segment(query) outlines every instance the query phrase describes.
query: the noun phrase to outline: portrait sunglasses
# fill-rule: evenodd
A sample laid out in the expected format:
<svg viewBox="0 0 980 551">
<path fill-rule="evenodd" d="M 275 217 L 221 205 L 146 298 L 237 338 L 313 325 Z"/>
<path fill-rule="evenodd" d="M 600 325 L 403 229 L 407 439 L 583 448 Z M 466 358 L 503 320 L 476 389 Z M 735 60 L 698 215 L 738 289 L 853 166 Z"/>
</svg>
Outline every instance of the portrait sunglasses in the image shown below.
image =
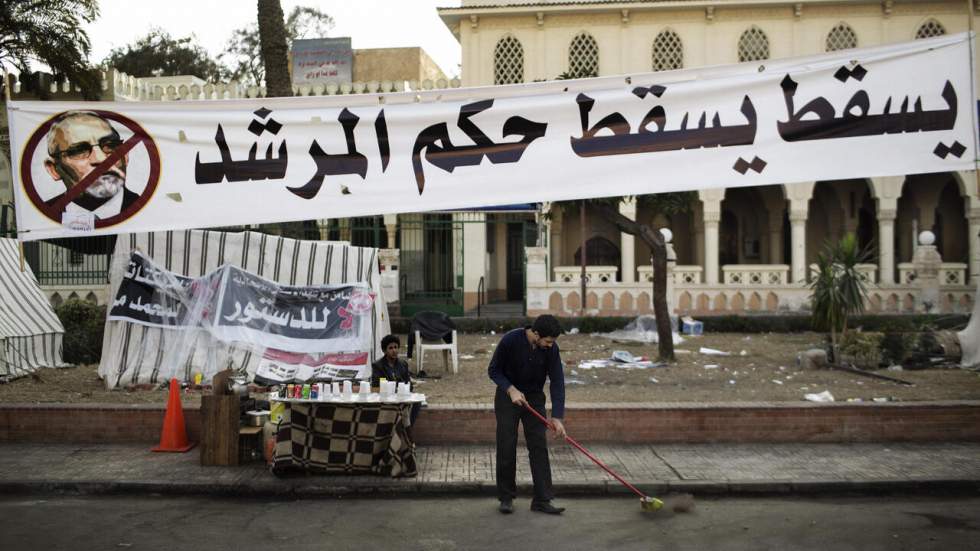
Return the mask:
<svg viewBox="0 0 980 551">
<path fill-rule="evenodd" d="M 77 142 L 64 150 L 55 154 L 72 160 L 79 161 L 88 159 L 91 155 L 95 145 L 90 142 Z M 122 140 L 117 136 L 106 136 L 98 141 L 98 146 L 105 155 L 110 155 L 122 144 Z"/>
</svg>

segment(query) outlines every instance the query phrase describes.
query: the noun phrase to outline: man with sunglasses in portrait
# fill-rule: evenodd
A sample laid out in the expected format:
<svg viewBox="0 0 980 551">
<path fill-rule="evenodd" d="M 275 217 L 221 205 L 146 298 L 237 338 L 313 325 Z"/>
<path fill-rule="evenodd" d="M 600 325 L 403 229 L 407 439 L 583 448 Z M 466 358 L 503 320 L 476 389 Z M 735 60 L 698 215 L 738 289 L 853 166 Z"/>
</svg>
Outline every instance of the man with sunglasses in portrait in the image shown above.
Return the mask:
<svg viewBox="0 0 980 551">
<path fill-rule="evenodd" d="M 64 183 L 66 191 L 75 186 L 119 147 L 122 143 L 120 135 L 105 118 L 95 113 L 86 111 L 72 111 L 64 114 L 53 124 L 47 135 L 47 149 L 49 158 L 45 160 L 45 168 L 54 181 Z M 86 190 L 66 206 L 65 212 L 91 212 L 98 219 L 105 219 L 116 215 L 125 210 L 139 198 L 139 194 L 125 188 L 127 158 L 125 154 L 116 163 L 104 170 Z M 60 194 L 44 202 L 49 205 L 57 203 L 65 194 Z"/>
</svg>

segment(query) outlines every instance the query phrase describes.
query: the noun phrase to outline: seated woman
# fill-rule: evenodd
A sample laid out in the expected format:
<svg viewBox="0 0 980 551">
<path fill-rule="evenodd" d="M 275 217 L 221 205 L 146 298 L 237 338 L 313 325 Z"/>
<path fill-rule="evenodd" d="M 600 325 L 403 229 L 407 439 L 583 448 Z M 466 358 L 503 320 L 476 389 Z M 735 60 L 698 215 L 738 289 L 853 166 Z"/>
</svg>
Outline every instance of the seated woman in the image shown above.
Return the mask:
<svg viewBox="0 0 980 551">
<path fill-rule="evenodd" d="M 398 353 L 400 346 L 400 339 L 394 335 L 387 335 L 381 341 L 383 356 L 372 364 L 371 386 L 380 386 L 381 378 L 394 382 L 411 384 L 410 372 L 406 361 L 399 358 Z M 411 407 L 410 422 L 413 427 L 421 405 L 417 403 Z"/>
</svg>

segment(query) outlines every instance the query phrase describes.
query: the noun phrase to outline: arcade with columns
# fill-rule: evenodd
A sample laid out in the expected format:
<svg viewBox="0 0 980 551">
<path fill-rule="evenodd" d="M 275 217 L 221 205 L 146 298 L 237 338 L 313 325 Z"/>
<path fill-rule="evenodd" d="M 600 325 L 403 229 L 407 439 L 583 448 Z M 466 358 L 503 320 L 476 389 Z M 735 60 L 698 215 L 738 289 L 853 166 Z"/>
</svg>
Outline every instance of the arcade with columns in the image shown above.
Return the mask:
<svg viewBox="0 0 980 551">
<path fill-rule="evenodd" d="M 964 172 L 703 190 L 686 213 L 668 216 L 646 210 L 633 199 L 624 199 L 618 207 L 623 216 L 672 233 L 668 283 L 668 302 L 676 313 L 787 312 L 807 308 L 809 298 L 808 279 L 817 255 L 828 244 L 852 232 L 873 261 L 859 266 L 869 285 L 868 309 L 873 312 L 970 312 L 980 277 L 980 196 L 974 172 Z M 651 311 L 652 273 L 649 248 L 634 236 L 622 233 L 587 207 L 585 228 L 587 287 L 584 311 L 592 315 L 632 315 Z M 577 315 L 582 311 L 580 289 L 582 228 L 577 214 L 568 217 L 558 204 L 548 206 L 546 247 L 528 248 L 527 314 L 546 313 Z"/>
</svg>

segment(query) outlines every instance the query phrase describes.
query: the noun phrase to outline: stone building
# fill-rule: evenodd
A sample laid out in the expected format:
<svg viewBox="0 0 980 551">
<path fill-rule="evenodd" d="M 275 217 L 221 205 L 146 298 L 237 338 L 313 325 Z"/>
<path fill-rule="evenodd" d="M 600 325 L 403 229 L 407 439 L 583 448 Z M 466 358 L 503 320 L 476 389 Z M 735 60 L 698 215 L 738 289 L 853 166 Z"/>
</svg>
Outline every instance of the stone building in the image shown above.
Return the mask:
<svg viewBox="0 0 980 551">
<path fill-rule="evenodd" d="M 870 311 L 970 311 L 980 274 L 980 194 L 974 172 L 898 176 L 840 181 L 787 182 L 763 187 L 700 190 L 687 213 L 666 217 L 645 207 L 643 201 L 623 200 L 619 211 L 633 220 L 672 230 L 676 257 L 668 300 L 678 312 L 712 313 L 797 310 L 806 307 L 808 270 L 825 243 L 853 232 L 862 244 L 873 247 L 874 262 L 861 267 L 871 284 Z M 898 42 L 966 31 L 970 26 L 967 4 L 961 1 L 843 0 L 790 2 L 781 0 L 647 1 L 463 0 L 461 8 L 439 8 L 439 14 L 462 45 L 462 81 L 464 86 L 523 83 L 554 78 L 562 73 L 612 75 L 756 61 Z M 543 205 L 535 216 L 544 226 L 539 240 L 527 249 L 526 312 L 578 314 L 582 307 L 578 261 L 585 232 L 589 287 L 584 311 L 595 314 L 629 314 L 650 311 L 650 253 L 646 246 L 586 209 L 586 226 L 580 225 L 578 214 L 559 204 Z M 488 299 L 517 296 L 495 271 L 511 253 L 512 241 L 491 230 L 482 236 L 473 231 L 463 246 L 469 267 L 471 251 L 487 251 L 481 278 L 467 271 L 464 298 L 478 291 L 472 281 L 485 278 Z M 939 304 L 921 302 L 915 262 L 919 232 L 931 230 L 939 256 Z"/>
</svg>

